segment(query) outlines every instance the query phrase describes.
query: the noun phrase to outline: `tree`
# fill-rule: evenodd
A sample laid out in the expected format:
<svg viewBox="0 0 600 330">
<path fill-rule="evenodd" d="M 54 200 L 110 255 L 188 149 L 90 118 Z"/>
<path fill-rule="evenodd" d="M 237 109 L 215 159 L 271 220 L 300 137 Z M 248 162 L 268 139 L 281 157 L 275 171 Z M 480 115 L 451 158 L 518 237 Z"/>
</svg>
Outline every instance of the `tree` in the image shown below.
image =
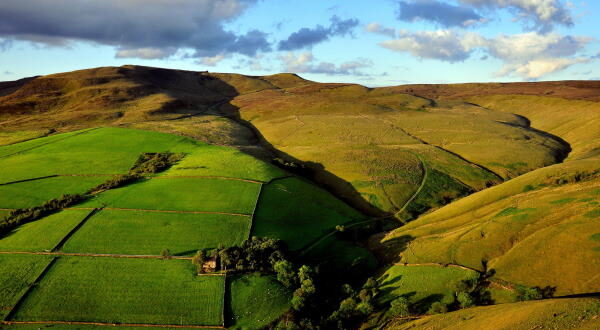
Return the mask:
<svg viewBox="0 0 600 330">
<path fill-rule="evenodd" d="M 407 298 L 403 297 L 399 297 L 391 302 L 391 305 L 389 311 L 392 317 L 405 317 L 410 315 L 410 303 Z"/>
<path fill-rule="evenodd" d="M 544 297 L 542 289 L 538 287 L 520 287 L 518 288 L 517 289 L 518 299 L 521 301 L 536 300 L 543 299 Z"/>
<path fill-rule="evenodd" d="M 297 311 L 299 311 L 303 309 L 305 305 L 305 300 L 306 300 L 304 296 L 299 295 L 298 290 L 296 290 L 292 298 L 291 303 L 292 307 Z"/>
<path fill-rule="evenodd" d="M 196 266 L 198 274 L 199 273 L 204 273 L 203 266 L 205 262 L 206 256 L 203 250 L 198 250 L 197 252 L 192 259 L 192 264 L 194 264 Z"/>
<path fill-rule="evenodd" d="M 274 269 L 277 274 L 277 278 L 280 283 L 289 288 L 293 287 L 296 283 L 296 275 L 294 269 L 294 267 L 292 263 L 286 260 L 281 260 L 274 264 Z"/>
<path fill-rule="evenodd" d="M 475 302 L 473 298 L 470 293 L 464 292 L 460 292 L 456 294 L 456 296 L 461 308 L 467 308 L 471 307 L 475 305 Z"/>
<path fill-rule="evenodd" d="M 428 311 L 428 314 L 437 314 L 446 313 L 448 310 L 447 305 L 441 302 L 434 302 L 430 307 Z"/>
</svg>

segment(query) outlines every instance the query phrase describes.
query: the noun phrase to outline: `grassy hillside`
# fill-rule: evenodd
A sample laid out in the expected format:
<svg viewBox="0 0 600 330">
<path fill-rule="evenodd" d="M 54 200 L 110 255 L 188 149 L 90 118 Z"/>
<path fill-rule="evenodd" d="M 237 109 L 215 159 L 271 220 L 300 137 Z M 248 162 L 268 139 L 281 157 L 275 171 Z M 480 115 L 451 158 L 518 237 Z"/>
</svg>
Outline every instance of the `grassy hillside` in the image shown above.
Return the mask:
<svg viewBox="0 0 600 330">
<path fill-rule="evenodd" d="M 536 329 L 597 329 L 600 325 L 600 301 L 592 298 L 580 299 L 554 299 L 550 300 L 525 302 L 473 308 L 440 315 L 428 316 L 412 322 L 398 321 L 391 322 L 386 329 L 454 329 L 469 330 L 488 329 L 492 330 L 509 329 L 519 330 Z"/>
<path fill-rule="evenodd" d="M 482 271 L 492 269 L 496 272 L 495 278 L 521 285 L 555 287 L 557 295 L 598 292 L 599 252 L 596 232 L 600 232 L 598 213 L 600 182 L 600 162 L 597 151 L 600 140 L 598 102 L 531 95 L 485 95 L 494 93 L 488 91 L 482 95 L 470 95 L 459 85 L 438 89 L 445 99 L 458 99 L 462 97 L 471 102 L 499 111 L 515 113 L 528 118 L 532 126 L 560 137 L 571 145 L 572 151 L 563 163 L 535 170 L 492 188 L 482 191 L 421 217 L 417 220 L 385 236 L 382 242 L 395 252 L 390 259 L 410 263 L 425 263 L 458 264 Z M 393 241 L 400 238 L 410 241 L 407 246 L 392 247 Z"/>
</svg>

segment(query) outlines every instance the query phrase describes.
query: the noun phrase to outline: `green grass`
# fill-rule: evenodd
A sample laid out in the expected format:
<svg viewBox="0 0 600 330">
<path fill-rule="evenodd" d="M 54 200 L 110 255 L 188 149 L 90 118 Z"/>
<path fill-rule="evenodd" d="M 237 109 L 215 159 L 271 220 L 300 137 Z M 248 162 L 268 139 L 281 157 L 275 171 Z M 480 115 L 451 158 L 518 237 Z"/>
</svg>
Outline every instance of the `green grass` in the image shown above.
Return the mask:
<svg viewBox="0 0 600 330">
<path fill-rule="evenodd" d="M 384 273 L 380 279 L 381 282 L 382 280 L 380 302 L 388 302 L 399 297 L 407 297 L 414 306 L 415 310 L 421 313 L 426 312 L 433 302 L 438 301 L 448 304 L 454 302 L 454 285 L 463 280 L 477 278 L 477 272 L 451 267 L 421 266 L 393 266 Z"/>
<path fill-rule="evenodd" d="M 173 255 L 189 255 L 200 249 L 215 248 L 221 244 L 226 247 L 236 245 L 247 239 L 250 219 L 249 217 L 206 214 L 180 214 L 134 211 L 119 211 L 103 210 L 95 215 L 66 242 L 63 252 L 158 255 L 165 249 L 169 249 Z"/>
<path fill-rule="evenodd" d="M 0 208 L 25 208 L 42 205 L 46 201 L 59 197 L 64 194 L 81 194 L 109 179 L 109 176 L 101 177 L 55 177 L 0 186 Z"/>
<path fill-rule="evenodd" d="M 35 330 L 49 329 L 52 330 L 66 330 L 89 329 L 102 329 L 106 330 L 108 326 L 92 325 L 83 325 L 79 324 L 75 325 L 55 324 L 43 323 L 41 324 L 21 324 L 3 325 L 3 329 Z M 173 330 L 184 329 L 198 329 L 193 327 L 179 327 L 175 328 L 171 327 L 152 327 L 151 329 Z M 148 327 L 130 327 L 118 326 L 117 328 L 120 330 L 148 330 Z M 204 329 L 211 330 L 223 329 L 215 327 L 216 328 L 202 328 Z"/>
<path fill-rule="evenodd" d="M 238 329 L 261 329 L 277 318 L 290 308 L 291 292 L 284 287 L 276 280 L 272 277 L 268 276 L 262 276 L 258 274 L 249 274 L 251 275 L 234 276 L 228 280 L 228 287 L 230 298 L 230 318 L 228 321 L 229 328 Z"/>
<path fill-rule="evenodd" d="M 47 144 L 37 143 L 38 147 L 29 146 L 21 148 L 24 152 L 0 159 L 0 165 L 8 170 L 0 172 L 0 183 L 58 174 L 122 174 L 127 172 L 142 153 L 170 151 L 175 152 L 190 152 L 204 145 L 190 139 L 174 135 L 132 129 L 110 128 L 101 128 L 92 130 L 75 132 L 53 136 L 55 142 Z M 20 144 L 16 144 L 13 149 L 19 150 Z M 37 140 L 22 143 L 28 145 Z M 4 148 L 0 148 L 1 155 Z M 11 154 L 7 150 L 6 154 Z M 49 138 L 38 139 L 44 140 Z"/>
<path fill-rule="evenodd" d="M 14 316 L 14 320 L 31 321 L 84 321 L 159 324 L 209 325 L 222 325 L 224 278 L 216 276 L 194 276 L 193 267 L 189 261 L 149 259 L 132 259 L 61 257 L 51 268 L 40 283 L 28 296 Z"/>
<path fill-rule="evenodd" d="M 53 249 L 62 239 L 88 215 L 89 210 L 65 210 L 36 221 L 28 223 L 16 228 L 10 233 L 4 236 L 0 236 L 0 251 L 19 251 L 40 252 Z"/>
<path fill-rule="evenodd" d="M 157 210 L 198 211 L 221 212 L 250 214 L 254 208 L 260 185 L 246 182 L 217 179 L 199 178 L 193 179 L 187 178 L 152 179 L 104 192 L 82 205 L 94 207 L 104 205 L 109 207 Z"/>
<path fill-rule="evenodd" d="M 40 274 L 52 258 L 48 256 L 22 255 L 0 255 L 0 319 L 4 319 L 8 313 L 35 280 Z"/>
<path fill-rule="evenodd" d="M 31 140 L 19 143 L 9 145 L 5 146 L 0 146 L 0 158 L 8 157 L 15 154 L 24 152 L 36 149 L 51 143 L 55 143 L 74 136 L 89 130 L 84 130 L 54 135 L 46 137 Z"/>
<path fill-rule="evenodd" d="M 11 212 L 9 211 L 0 210 L 0 220 L 6 217 Z"/>
<path fill-rule="evenodd" d="M 263 181 L 268 181 L 274 178 L 286 175 L 284 171 L 274 166 L 234 149 L 214 146 L 205 146 L 189 154 L 181 161 L 163 174 L 163 176 L 221 176 Z"/>
<path fill-rule="evenodd" d="M 293 251 L 301 248 L 311 241 L 335 229 L 336 225 L 342 224 L 361 219 L 362 215 L 325 191 L 298 178 L 289 178 L 279 180 L 263 187 L 262 194 L 255 214 L 252 235 L 277 238 L 285 241 Z"/>
</svg>

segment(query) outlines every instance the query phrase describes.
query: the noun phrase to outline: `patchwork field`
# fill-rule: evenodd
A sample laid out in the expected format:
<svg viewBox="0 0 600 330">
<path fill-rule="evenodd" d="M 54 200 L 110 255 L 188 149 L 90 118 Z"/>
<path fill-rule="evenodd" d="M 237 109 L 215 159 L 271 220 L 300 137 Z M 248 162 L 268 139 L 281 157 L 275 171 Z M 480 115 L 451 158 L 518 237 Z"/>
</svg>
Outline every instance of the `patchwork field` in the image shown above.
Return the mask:
<svg viewBox="0 0 600 330">
<path fill-rule="evenodd" d="M 49 251 L 55 248 L 63 238 L 81 222 L 90 212 L 89 210 L 64 210 L 64 211 L 54 214 L 40 220 L 25 224 L 17 228 L 7 235 L 0 237 L 0 251 L 10 252 L 11 251 L 19 251 L 38 252 Z"/>
<path fill-rule="evenodd" d="M 119 211 L 103 210 L 91 217 L 68 241 L 62 249 L 65 252 L 144 255 L 159 255 L 165 249 L 169 249 L 173 255 L 190 255 L 201 249 L 217 248 L 220 244 L 226 246 L 238 245 L 249 237 L 250 218 L 246 217 L 215 214 L 186 214 L 160 213 L 137 211 Z"/>
<path fill-rule="evenodd" d="M 50 262 L 52 257 L 45 256 L 23 255 L 0 255 L 0 318 L 4 319 L 23 295 L 34 282 Z"/>
<path fill-rule="evenodd" d="M 43 218 L 21 225 L 0 239 L 0 258 L 8 259 L 6 277 L 18 274 L 9 269 L 35 257 L 45 261 L 31 277 L 21 275 L 27 284 L 40 274 L 53 256 L 37 255 L 51 253 L 57 258 L 23 298 L 8 319 L 10 328 L 29 328 L 48 325 L 60 328 L 94 327 L 93 322 L 104 324 L 122 323 L 133 324 L 224 326 L 255 329 L 270 323 L 289 308 L 290 293 L 272 278 L 255 275 L 234 277 L 225 288 L 225 276 L 197 276 L 190 260 L 164 260 L 159 257 L 166 249 L 174 256 L 190 256 L 201 250 L 239 245 L 252 234 L 283 239 L 291 248 L 302 248 L 321 236 L 334 230 L 336 225 L 364 219 L 359 213 L 323 190 L 282 170 L 233 149 L 202 144 L 182 137 L 145 131 L 116 128 L 101 128 L 92 130 L 50 136 L 41 139 L 0 148 L 5 154 L 0 163 L 8 169 L 6 179 L 17 178 L 27 181 L 0 185 L 0 208 L 11 209 L 38 206 L 65 193 L 82 193 L 112 178 L 109 174 L 126 174 L 142 152 L 184 152 L 185 157 L 173 167 L 152 177 L 94 194 L 89 200 Z M 5 281 L 13 288 L 0 295 L 7 306 L 16 303 L 30 285 Z M 352 245 L 352 252 L 374 260 L 365 249 Z M 48 178 L 25 177 L 26 173 L 54 175 Z M 16 166 L 27 159 L 31 160 L 23 171 Z M 96 157 L 92 165 L 85 162 L 93 153 Z M 42 322 L 31 326 L 18 322 Z M 329 250 L 330 257 L 342 257 Z M 59 322 L 84 322 L 69 325 Z M 22 271 L 32 268 L 24 264 Z"/>
<path fill-rule="evenodd" d="M 191 263 L 177 260 L 96 258 L 61 257 L 50 269 L 43 279 L 26 297 L 12 319 L 18 321 L 75 321 L 123 323 L 176 324 L 191 325 L 223 325 L 223 316 L 224 278 L 220 276 L 195 276 Z"/>
<path fill-rule="evenodd" d="M 40 205 L 49 200 L 60 196 L 64 194 L 79 194 L 84 193 L 90 189 L 108 180 L 111 176 L 77 177 L 66 177 L 54 177 L 4 185 L 0 185 L 0 208 L 10 208 L 8 209 L 26 208 Z"/>
<path fill-rule="evenodd" d="M 163 179 L 156 179 L 147 180 L 107 191 L 82 204 L 81 207 L 100 207 L 105 206 L 111 208 L 128 208 L 132 209 L 201 212 L 214 212 L 237 213 L 250 215 L 255 206 L 259 191 L 260 185 L 248 182 L 207 178 Z"/>
</svg>

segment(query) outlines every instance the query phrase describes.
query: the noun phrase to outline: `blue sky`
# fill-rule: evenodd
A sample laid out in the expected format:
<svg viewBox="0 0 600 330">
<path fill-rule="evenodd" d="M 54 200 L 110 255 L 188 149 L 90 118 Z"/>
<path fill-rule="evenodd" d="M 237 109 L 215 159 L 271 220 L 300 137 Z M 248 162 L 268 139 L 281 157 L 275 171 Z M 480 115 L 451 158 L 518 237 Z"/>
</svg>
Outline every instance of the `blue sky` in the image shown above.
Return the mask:
<svg viewBox="0 0 600 330">
<path fill-rule="evenodd" d="M 326 82 L 354 82 L 369 86 L 378 86 L 414 83 L 449 83 L 466 82 L 600 79 L 600 1 L 524 0 L 342 0 L 338 1 L 296 0 L 36 0 L 1 0 L 0 5 L 0 81 L 93 67 L 132 64 L 182 69 L 262 75 L 283 72 L 295 72 L 308 79 Z"/>
</svg>

